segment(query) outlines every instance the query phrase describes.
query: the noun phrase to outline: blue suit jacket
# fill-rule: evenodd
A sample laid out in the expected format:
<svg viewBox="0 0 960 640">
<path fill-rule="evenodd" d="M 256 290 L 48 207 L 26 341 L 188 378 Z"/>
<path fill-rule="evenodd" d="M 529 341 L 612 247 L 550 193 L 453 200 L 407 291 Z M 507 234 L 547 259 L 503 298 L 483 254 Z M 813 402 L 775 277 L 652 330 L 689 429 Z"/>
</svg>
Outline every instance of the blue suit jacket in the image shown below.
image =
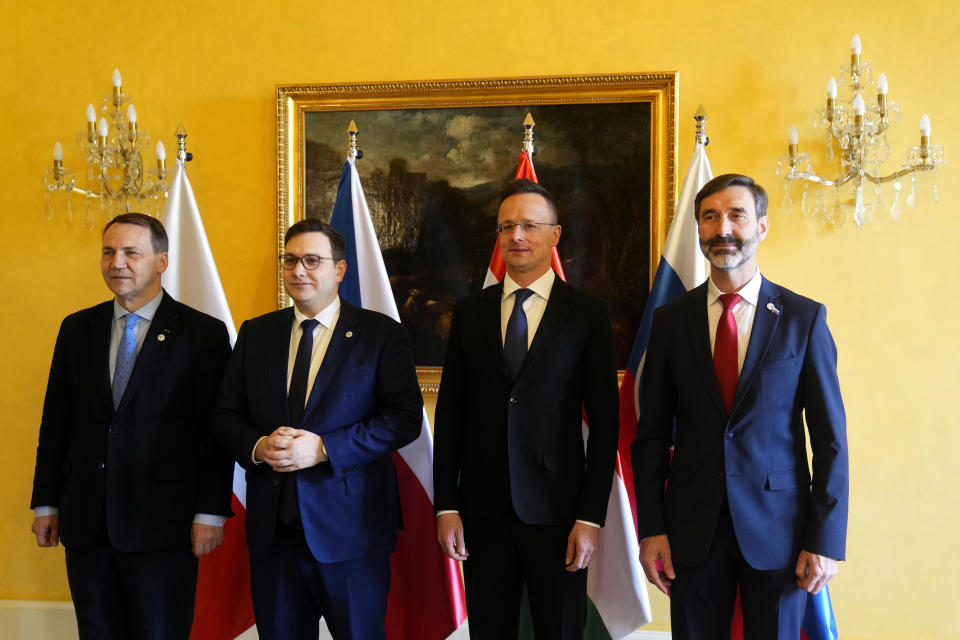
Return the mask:
<svg viewBox="0 0 960 640">
<path fill-rule="evenodd" d="M 746 561 L 757 570 L 792 568 L 800 549 L 838 559 L 844 559 L 848 500 L 848 466 L 844 412 L 836 370 L 836 348 L 826 323 L 824 306 L 763 279 L 755 319 L 731 412 L 727 415 L 713 368 L 706 311 L 706 283 L 656 310 L 643 372 L 641 412 L 632 452 L 640 538 L 668 533 L 674 562 L 697 565 L 707 553 L 726 493 L 736 536 Z M 805 421 L 813 454 L 811 479 L 804 436 Z M 671 465 L 668 449 L 675 446 Z"/>
<path fill-rule="evenodd" d="M 322 436 L 330 461 L 293 473 L 297 482 L 300 511 L 307 543 L 319 562 L 338 562 L 393 550 L 401 517 L 392 452 L 417 438 L 422 426 L 422 399 L 410 349 L 403 328 L 387 316 L 358 308 L 342 300 L 340 316 L 310 394 L 300 426 Z M 266 464 L 253 465 L 251 455 L 257 440 L 283 425 L 290 425 L 287 407 L 287 379 L 289 343 L 294 316 L 291 307 L 243 323 L 222 384 L 213 421 L 214 432 L 236 460 L 247 469 L 247 535 L 251 552 L 263 556 L 269 551 L 275 532 L 281 475 Z"/>
</svg>

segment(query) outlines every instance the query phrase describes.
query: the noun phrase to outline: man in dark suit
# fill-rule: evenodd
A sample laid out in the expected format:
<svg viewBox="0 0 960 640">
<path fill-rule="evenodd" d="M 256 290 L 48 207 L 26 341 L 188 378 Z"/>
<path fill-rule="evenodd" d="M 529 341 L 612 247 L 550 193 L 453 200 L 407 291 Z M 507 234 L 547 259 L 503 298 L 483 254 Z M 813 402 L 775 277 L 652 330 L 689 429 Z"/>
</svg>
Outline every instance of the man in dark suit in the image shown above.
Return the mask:
<svg viewBox="0 0 960 640">
<path fill-rule="evenodd" d="M 61 538 L 65 546 L 67 573 L 82 639 L 188 639 L 193 619 L 198 559 L 222 542 L 224 520 L 230 513 L 233 462 L 214 444 L 208 424 L 217 388 L 231 348 L 224 323 L 175 301 L 161 289 L 161 276 L 167 265 L 167 235 L 160 222 L 139 212 L 119 215 L 106 225 L 102 236 L 101 273 L 115 299 L 70 315 L 63 321 L 55 348 L 42 415 L 31 505 L 35 516 L 32 529 L 41 548 L 55 546 Z"/>
<path fill-rule="evenodd" d="M 253 606 L 260 638 L 281 640 L 316 639 L 321 616 L 335 639 L 384 639 L 386 599 L 390 583 L 390 560 L 401 516 L 392 452 L 417 438 L 422 425 L 422 399 L 408 341 L 401 325 L 384 315 L 355 307 L 338 297 L 338 288 L 346 269 L 344 240 L 333 226 L 308 218 L 288 228 L 282 260 L 284 286 L 295 306 L 263 315 L 243 323 L 221 389 L 213 424 L 220 440 L 247 471 L 247 534 L 250 551 Z"/>
<path fill-rule="evenodd" d="M 580 292 L 563 282 L 550 268 L 552 251 L 561 233 L 553 198 L 544 188 L 526 179 L 511 182 L 503 193 L 498 215 L 499 243 L 507 271 L 503 282 L 460 300 L 455 308 L 436 410 L 434 476 L 439 544 L 450 557 L 463 562 L 471 638 L 503 640 L 517 637 L 519 609 L 524 584 L 528 595 L 535 633 L 539 639 L 582 638 L 586 604 L 586 569 L 597 542 L 598 528 L 604 524 L 616 456 L 618 421 L 617 384 L 612 331 L 607 303 Z M 590 435 L 585 448 L 581 422 L 585 410 Z"/>
<path fill-rule="evenodd" d="M 825 319 L 825 308 L 761 277 L 754 256 L 768 229 L 766 192 L 749 177 L 730 173 L 713 179 L 700 190 L 695 203 L 701 249 L 712 265 L 709 281 L 655 311 L 643 375 L 643 398 L 633 455 L 642 564 L 649 580 L 664 592 L 670 589 L 673 638 L 729 638 L 735 598 L 739 585 L 746 639 L 799 638 L 806 592 L 816 593 L 837 572 L 837 561 L 844 558 L 848 497 L 848 466 L 844 412 L 836 370 L 836 349 Z M 804 422 L 813 454 L 811 479 L 806 450 Z"/>
</svg>

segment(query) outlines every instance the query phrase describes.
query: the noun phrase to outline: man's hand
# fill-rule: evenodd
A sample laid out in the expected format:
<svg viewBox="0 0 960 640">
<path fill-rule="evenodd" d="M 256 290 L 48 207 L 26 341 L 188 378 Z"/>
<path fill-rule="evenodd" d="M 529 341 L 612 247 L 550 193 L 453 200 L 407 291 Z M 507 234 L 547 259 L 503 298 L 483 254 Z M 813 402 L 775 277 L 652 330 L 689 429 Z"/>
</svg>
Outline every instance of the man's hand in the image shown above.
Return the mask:
<svg viewBox="0 0 960 640">
<path fill-rule="evenodd" d="M 191 529 L 191 538 L 192 550 L 195 556 L 199 558 L 209 553 L 222 543 L 224 535 L 223 531 L 223 527 L 207 525 L 198 523 L 193 523 Z"/>
<path fill-rule="evenodd" d="M 468 554 L 465 544 L 462 521 L 458 513 L 446 513 L 437 516 L 437 540 L 443 551 L 447 556 L 457 561 L 463 561 L 468 558 Z"/>
<path fill-rule="evenodd" d="M 58 545 L 59 539 L 59 514 L 40 516 L 33 519 L 31 530 L 36 536 L 38 547 L 53 547 Z"/>
<path fill-rule="evenodd" d="M 262 460 L 271 466 L 275 471 L 286 472 L 307 468 L 329 459 L 323 452 L 323 443 L 321 437 L 309 431 L 287 427 L 279 427 L 269 436 L 260 440 L 257 445 L 254 454 L 255 460 Z"/>
<path fill-rule="evenodd" d="M 801 550 L 795 569 L 798 587 L 814 595 L 835 576 L 838 570 L 838 564 L 837 560 L 824 556 Z"/>
<path fill-rule="evenodd" d="M 663 593 L 669 595 L 669 589 L 672 582 L 676 577 L 672 562 L 671 550 L 667 534 L 662 534 L 642 539 L 640 546 L 640 561 L 647 578 L 650 583 L 654 585 Z M 662 564 L 663 570 L 658 569 L 657 565 L 658 559 Z"/>
<path fill-rule="evenodd" d="M 569 535 L 565 558 L 565 564 L 567 572 L 574 572 L 581 569 L 586 569 L 597 546 L 599 528 L 576 521 Z"/>
</svg>

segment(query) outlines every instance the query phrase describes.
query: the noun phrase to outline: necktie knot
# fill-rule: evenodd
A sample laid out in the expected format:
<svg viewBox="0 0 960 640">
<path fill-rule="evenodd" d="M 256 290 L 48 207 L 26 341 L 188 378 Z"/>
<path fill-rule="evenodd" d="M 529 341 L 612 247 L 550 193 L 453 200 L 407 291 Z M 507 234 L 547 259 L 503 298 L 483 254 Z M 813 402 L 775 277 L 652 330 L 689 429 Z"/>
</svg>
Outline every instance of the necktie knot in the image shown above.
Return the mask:
<svg viewBox="0 0 960 640">
<path fill-rule="evenodd" d="M 314 318 L 311 319 L 306 319 L 302 321 L 300 326 L 304 334 L 308 332 L 312 332 L 320 322 Z"/>
<path fill-rule="evenodd" d="M 516 290 L 514 294 L 516 299 L 515 301 L 515 305 L 522 305 L 526 300 L 534 292 L 530 289 L 522 288 Z"/>
<path fill-rule="evenodd" d="M 725 311 L 729 310 L 736 306 L 742 299 L 740 295 L 736 293 L 727 293 L 719 295 L 719 299 L 723 306 Z"/>
</svg>

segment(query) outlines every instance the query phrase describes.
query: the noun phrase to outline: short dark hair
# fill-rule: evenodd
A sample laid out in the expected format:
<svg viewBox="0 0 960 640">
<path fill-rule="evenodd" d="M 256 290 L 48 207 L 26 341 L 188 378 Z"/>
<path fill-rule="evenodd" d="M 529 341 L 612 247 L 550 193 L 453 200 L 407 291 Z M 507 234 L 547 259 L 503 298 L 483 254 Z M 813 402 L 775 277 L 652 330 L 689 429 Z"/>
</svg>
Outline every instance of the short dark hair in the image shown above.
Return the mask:
<svg viewBox="0 0 960 640">
<path fill-rule="evenodd" d="M 553 195 L 545 188 L 536 182 L 532 180 L 524 178 L 519 178 L 506 183 L 500 193 L 500 206 L 508 198 L 515 195 L 524 194 L 533 194 L 540 195 L 546 202 L 553 215 L 554 221 L 558 221 L 558 209 Z"/>
<path fill-rule="evenodd" d="M 284 248 L 288 244 L 291 239 L 299 234 L 315 232 L 321 233 L 327 237 L 331 246 L 331 257 L 338 261 L 345 259 L 345 253 L 346 249 L 345 242 L 341 234 L 331 225 L 314 218 L 306 218 L 289 227 L 285 233 L 284 242 Z"/>
<path fill-rule="evenodd" d="M 713 194 L 729 187 L 738 186 L 744 187 L 751 191 L 755 201 L 757 220 L 767 216 L 768 196 L 765 190 L 750 177 L 740 174 L 729 173 L 715 177 L 703 186 L 698 193 L 695 200 L 695 219 L 699 221 L 701 202 Z"/>
<path fill-rule="evenodd" d="M 102 233 L 102 237 L 110 227 L 115 224 L 129 224 L 146 228 L 150 231 L 151 243 L 153 249 L 155 253 L 163 253 L 168 251 L 169 243 L 167 234 L 163 225 L 158 219 L 142 213 L 134 212 L 130 212 L 117 215 L 105 225 Z"/>
</svg>

